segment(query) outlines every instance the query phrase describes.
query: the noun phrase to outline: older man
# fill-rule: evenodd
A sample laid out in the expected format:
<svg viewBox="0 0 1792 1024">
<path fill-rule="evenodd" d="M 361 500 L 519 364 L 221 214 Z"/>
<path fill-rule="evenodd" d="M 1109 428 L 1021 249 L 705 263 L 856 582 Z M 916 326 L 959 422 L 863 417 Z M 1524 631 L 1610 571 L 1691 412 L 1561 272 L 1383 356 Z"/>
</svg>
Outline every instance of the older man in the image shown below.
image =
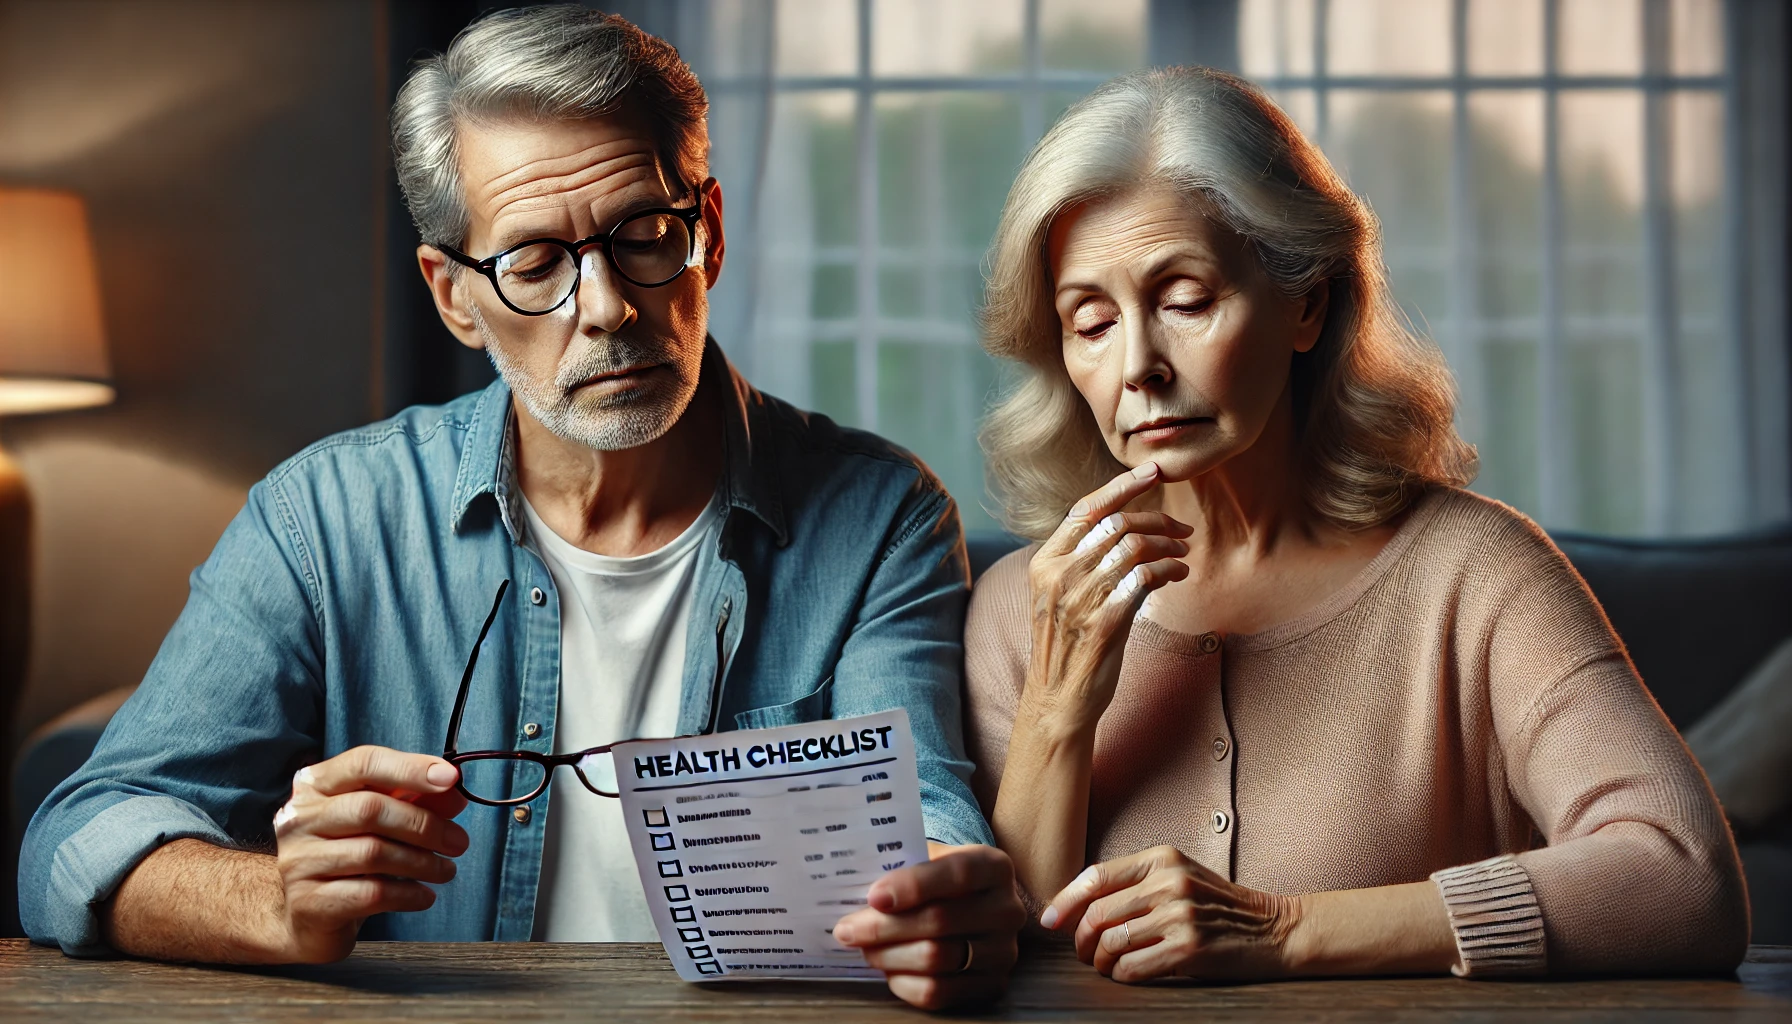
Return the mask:
<svg viewBox="0 0 1792 1024">
<path fill-rule="evenodd" d="M 110 948 L 157 958 L 257 963 L 336 960 L 361 937 L 420 940 L 646 940 L 655 937 L 616 806 L 569 775 L 523 804 L 468 804 L 457 787 L 501 801 L 529 793 L 535 781 L 456 769 L 438 755 L 465 658 L 501 580 L 514 580 L 471 685 L 459 748 L 571 752 L 618 739 L 775 725 L 906 707 L 915 736 L 932 861 L 886 875 L 834 935 L 862 949 L 900 997 L 931 1007 L 989 996 L 1004 985 L 1022 916 L 1007 856 L 996 850 L 969 790 L 959 731 L 962 622 L 967 576 L 955 507 L 938 481 L 908 453 L 753 391 L 707 338 L 707 298 L 725 259 L 722 189 L 707 174 L 706 96 L 671 47 L 621 20 L 570 6 L 495 13 L 414 70 L 393 111 L 395 163 L 423 240 L 418 259 L 443 321 L 463 344 L 488 352 L 502 378 L 483 392 L 321 441 L 262 480 L 192 583 L 192 597 L 138 691 L 88 762 L 34 817 L 22 862 L 23 917 L 31 936 L 78 954 Z"/>
</svg>

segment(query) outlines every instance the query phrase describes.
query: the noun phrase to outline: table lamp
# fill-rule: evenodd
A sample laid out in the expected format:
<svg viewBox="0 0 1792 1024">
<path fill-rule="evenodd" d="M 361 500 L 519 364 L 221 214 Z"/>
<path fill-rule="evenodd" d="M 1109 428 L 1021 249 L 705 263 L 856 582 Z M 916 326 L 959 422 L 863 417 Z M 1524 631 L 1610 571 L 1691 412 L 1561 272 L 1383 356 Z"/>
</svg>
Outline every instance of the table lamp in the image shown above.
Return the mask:
<svg viewBox="0 0 1792 1024">
<path fill-rule="evenodd" d="M 65 192 L 0 187 L 0 416 L 50 412 L 106 404 L 112 400 L 94 255 L 84 205 L 79 197 Z M 0 446 L 0 784 L 0 833 L 6 828 L 5 813 L 9 799 L 13 720 L 24 687 L 30 631 L 32 513 L 26 479 Z"/>
</svg>

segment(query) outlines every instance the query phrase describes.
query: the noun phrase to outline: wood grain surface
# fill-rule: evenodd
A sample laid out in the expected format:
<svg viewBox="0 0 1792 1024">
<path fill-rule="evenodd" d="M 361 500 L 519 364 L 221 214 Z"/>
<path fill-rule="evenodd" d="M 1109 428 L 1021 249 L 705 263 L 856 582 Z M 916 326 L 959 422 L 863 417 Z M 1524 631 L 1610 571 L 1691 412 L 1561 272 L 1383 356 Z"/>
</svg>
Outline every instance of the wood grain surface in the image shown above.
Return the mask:
<svg viewBox="0 0 1792 1024">
<path fill-rule="evenodd" d="M 241 969 L 171 965 L 129 960 L 76 960 L 20 940 L 0 940 L 0 1021 L 293 1021 L 297 1020 L 566 1021 L 774 1021 L 786 1023 L 927 1019 L 871 984 L 746 982 L 693 985 L 679 981 L 658 945 L 363 943 L 350 959 L 330 966 Z M 1759 946 L 1733 979 L 1649 979 L 1501 982 L 1443 978 L 1281 982 L 1260 984 L 1125 986 L 1106 981 L 1062 950 L 1040 950 L 1024 960 L 1007 998 L 978 1020 L 1377 1021 L 1733 1021 L 1792 1022 L 1792 947 Z"/>
</svg>

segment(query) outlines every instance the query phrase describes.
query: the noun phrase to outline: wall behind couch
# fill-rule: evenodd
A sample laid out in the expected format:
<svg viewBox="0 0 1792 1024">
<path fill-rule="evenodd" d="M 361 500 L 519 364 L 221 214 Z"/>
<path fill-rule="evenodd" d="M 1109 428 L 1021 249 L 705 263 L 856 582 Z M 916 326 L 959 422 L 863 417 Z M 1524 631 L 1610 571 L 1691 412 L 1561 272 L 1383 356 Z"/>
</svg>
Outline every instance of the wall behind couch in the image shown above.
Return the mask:
<svg viewBox="0 0 1792 1024">
<path fill-rule="evenodd" d="M 386 6 L 357 0 L 243 4 L 187 0 L 0 0 L 0 182 L 73 189 L 90 204 L 118 403 L 102 410 L 0 424 L 35 493 L 37 521 L 33 653 L 19 720 L 20 734 L 87 697 L 139 680 L 186 597 L 187 575 L 206 555 L 256 479 L 307 442 L 378 414 L 388 192 L 384 110 L 387 88 Z"/>
</svg>

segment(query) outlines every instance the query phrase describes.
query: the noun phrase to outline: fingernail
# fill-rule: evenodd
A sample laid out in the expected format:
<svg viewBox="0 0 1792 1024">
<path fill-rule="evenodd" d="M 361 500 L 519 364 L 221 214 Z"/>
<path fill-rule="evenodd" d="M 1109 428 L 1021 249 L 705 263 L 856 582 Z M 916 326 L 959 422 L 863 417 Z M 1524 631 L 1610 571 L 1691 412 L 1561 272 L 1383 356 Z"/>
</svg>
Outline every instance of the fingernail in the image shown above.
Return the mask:
<svg viewBox="0 0 1792 1024">
<path fill-rule="evenodd" d="M 1148 462 L 1133 469 L 1133 477 L 1140 479 L 1146 479 L 1156 475 L 1159 471 L 1156 462 Z"/>
<path fill-rule="evenodd" d="M 309 766 L 300 768 L 294 775 L 293 780 L 293 784 L 295 788 L 299 786 L 310 786 L 314 785 L 314 776 Z"/>
<path fill-rule="evenodd" d="M 1079 500 L 1070 510 L 1068 514 L 1068 518 L 1080 518 L 1087 515 L 1090 510 L 1090 504 L 1085 500 Z"/>
<path fill-rule="evenodd" d="M 296 811 L 289 801 L 279 809 L 273 819 L 273 824 L 276 830 L 278 830 L 290 821 L 296 815 Z"/>
<path fill-rule="evenodd" d="M 1075 884 L 1087 887 L 1095 884 L 1098 877 L 1098 872 L 1095 866 L 1092 865 L 1088 867 L 1073 880 L 1073 884 Z"/>
<path fill-rule="evenodd" d="M 856 932 L 853 926 L 848 925 L 844 926 L 838 925 L 833 929 L 833 936 L 835 940 L 843 945 L 854 945 L 856 941 Z"/>
<path fill-rule="evenodd" d="M 1058 909 L 1054 906 L 1048 906 L 1041 915 L 1040 920 L 1042 927 L 1054 930 L 1059 921 L 1060 915 Z"/>
<path fill-rule="evenodd" d="M 445 762 L 435 762 L 428 768 L 426 776 L 431 785 L 443 788 L 451 787 L 455 782 L 458 776 L 456 769 L 451 765 Z"/>
</svg>

